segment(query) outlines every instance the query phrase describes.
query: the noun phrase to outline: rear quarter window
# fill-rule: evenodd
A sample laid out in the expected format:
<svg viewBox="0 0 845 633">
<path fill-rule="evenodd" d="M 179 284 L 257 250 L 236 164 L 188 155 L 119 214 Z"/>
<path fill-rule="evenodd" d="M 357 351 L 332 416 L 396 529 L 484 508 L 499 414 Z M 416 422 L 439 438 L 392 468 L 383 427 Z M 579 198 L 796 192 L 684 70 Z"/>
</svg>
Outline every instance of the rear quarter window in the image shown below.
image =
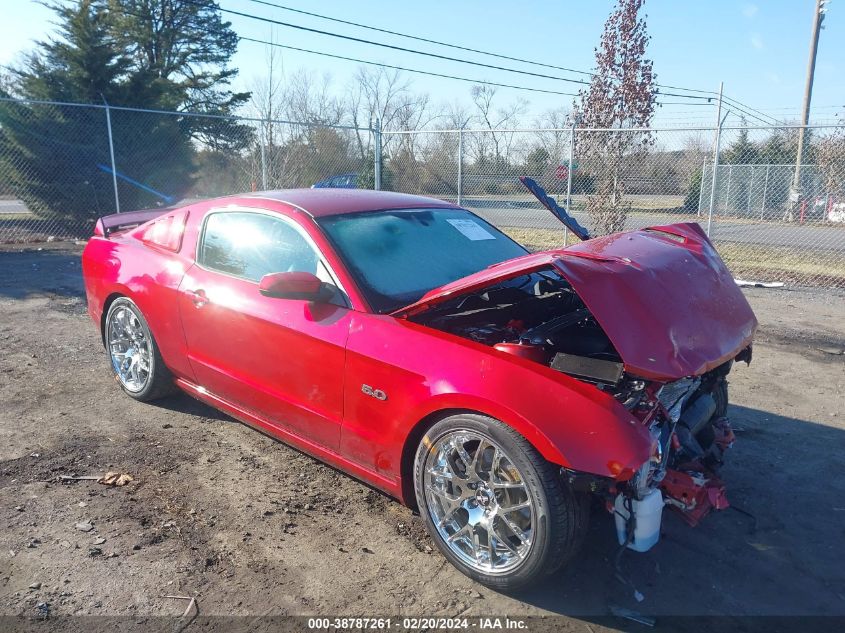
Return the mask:
<svg viewBox="0 0 845 633">
<path fill-rule="evenodd" d="M 161 216 L 142 228 L 137 236 L 146 244 L 154 246 L 173 252 L 178 252 L 181 247 L 188 213 L 184 211 L 178 211 Z"/>
</svg>

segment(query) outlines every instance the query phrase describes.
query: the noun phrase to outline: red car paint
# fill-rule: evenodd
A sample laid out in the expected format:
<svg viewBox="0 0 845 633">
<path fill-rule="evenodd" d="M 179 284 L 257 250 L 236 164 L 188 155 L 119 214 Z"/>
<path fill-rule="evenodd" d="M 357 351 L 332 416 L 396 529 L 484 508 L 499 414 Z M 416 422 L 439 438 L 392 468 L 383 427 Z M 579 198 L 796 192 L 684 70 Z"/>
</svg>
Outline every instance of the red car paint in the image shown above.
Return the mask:
<svg viewBox="0 0 845 633">
<path fill-rule="evenodd" d="M 693 528 L 712 510 L 726 510 L 730 505 L 726 495 L 725 484 L 717 477 L 709 473 L 697 471 L 681 471 L 668 469 L 664 478 L 660 485 L 668 506 L 678 511 L 682 519 Z"/>
<path fill-rule="evenodd" d="M 530 255 L 503 263 L 429 293 L 422 301 L 393 315 L 374 314 L 313 217 L 384 209 L 458 208 L 442 201 L 394 193 L 317 189 L 245 195 L 201 202 L 179 209 L 132 214 L 131 222 L 146 222 L 135 228 L 125 228 L 128 219 L 113 215 L 100 221 L 82 256 L 89 314 L 101 328 L 109 302 L 121 294 L 132 298 L 146 317 L 164 360 L 184 391 L 412 504 L 410 464 L 421 433 L 435 417 L 454 410 L 474 410 L 499 419 L 526 437 L 545 458 L 568 469 L 618 478 L 627 477 L 651 455 L 652 440 L 642 423 L 606 392 L 535 362 L 402 319 L 444 297 L 544 266 L 554 266 L 567 277 L 619 349 L 628 370 L 643 377 L 668 380 L 703 371 L 742 351 L 757 327 L 753 315 L 707 239 L 694 225 L 678 225 L 599 238 L 562 250 Z M 303 228 L 334 272 L 350 301 L 349 308 L 262 296 L 256 283 L 203 269 L 195 263 L 198 238 L 207 212 L 252 209 L 286 216 Z M 384 401 L 361 390 L 366 384 L 389 395 Z M 701 305 L 707 297 L 715 306 Z"/>
<path fill-rule="evenodd" d="M 643 378 L 666 381 L 703 373 L 731 359 L 751 342 L 757 327 L 757 321 L 745 298 L 699 225 L 689 223 L 657 227 L 591 239 L 561 250 L 541 252 L 503 262 L 430 292 L 414 304 L 395 312 L 395 316 L 415 314 L 450 298 L 530 271 L 553 266 L 568 280 L 607 334 L 624 361 L 626 371 Z"/>
</svg>

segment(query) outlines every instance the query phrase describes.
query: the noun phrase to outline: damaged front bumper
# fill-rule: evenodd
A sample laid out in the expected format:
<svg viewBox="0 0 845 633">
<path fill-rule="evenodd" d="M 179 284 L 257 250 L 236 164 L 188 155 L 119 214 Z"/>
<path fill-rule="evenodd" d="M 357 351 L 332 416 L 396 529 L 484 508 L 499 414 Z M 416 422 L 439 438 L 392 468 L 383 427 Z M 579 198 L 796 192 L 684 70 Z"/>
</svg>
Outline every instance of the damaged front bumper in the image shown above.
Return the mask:
<svg viewBox="0 0 845 633">
<path fill-rule="evenodd" d="M 679 514 L 688 525 L 695 526 L 713 510 L 722 510 L 729 507 L 725 486 L 717 474 L 726 452 L 733 444 L 735 437 L 725 413 L 727 408 L 727 375 L 734 361 L 730 361 L 702 376 L 686 378 L 662 385 L 652 384 L 646 389 L 647 393 L 632 411 L 648 429 L 652 439 L 652 456 L 634 472 L 621 473 L 617 478 L 602 477 L 561 469 L 562 476 L 572 489 L 593 494 L 603 499 L 606 508 L 614 517 L 619 544 L 640 552 L 647 551 L 658 542 L 664 506 Z M 737 358 L 750 361 L 750 347 Z"/>
</svg>

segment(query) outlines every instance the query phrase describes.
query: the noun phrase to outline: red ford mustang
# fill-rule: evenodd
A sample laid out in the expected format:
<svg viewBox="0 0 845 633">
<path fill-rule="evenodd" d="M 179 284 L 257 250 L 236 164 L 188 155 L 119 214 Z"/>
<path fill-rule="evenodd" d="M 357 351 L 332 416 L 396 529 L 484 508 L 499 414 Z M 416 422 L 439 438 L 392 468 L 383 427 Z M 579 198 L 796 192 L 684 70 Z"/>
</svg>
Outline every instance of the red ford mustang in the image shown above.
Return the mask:
<svg viewBox="0 0 845 633">
<path fill-rule="evenodd" d="M 723 487 L 715 473 L 733 437 L 727 419 L 727 374 L 735 360 L 749 360 L 757 320 L 708 239 L 697 224 L 675 224 L 597 238 L 563 249 L 531 254 L 484 220 L 454 205 L 429 198 L 383 192 L 319 189 L 270 192 L 205 201 L 181 208 L 120 214 L 100 219 L 82 257 L 89 313 L 99 328 L 114 372 L 127 395 L 148 402 L 176 388 L 331 464 L 418 509 L 438 547 L 453 564 L 475 580 L 506 590 L 525 585 L 559 568 L 577 549 L 587 528 L 589 495 L 600 496 L 615 518 L 620 546 L 645 551 L 657 540 L 664 503 L 695 525 L 711 507 L 726 507 Z"/>
</svg>

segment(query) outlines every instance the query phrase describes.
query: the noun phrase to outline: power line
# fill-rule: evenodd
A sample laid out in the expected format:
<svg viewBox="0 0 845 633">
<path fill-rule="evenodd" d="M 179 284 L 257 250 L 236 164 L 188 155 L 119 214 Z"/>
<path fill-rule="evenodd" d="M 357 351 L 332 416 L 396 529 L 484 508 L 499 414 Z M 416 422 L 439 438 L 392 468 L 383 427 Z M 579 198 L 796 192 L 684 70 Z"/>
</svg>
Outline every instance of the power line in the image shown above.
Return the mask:
<svg viewBox="0 0 845 633">
<path fill-rule="evenodd" d="M 727 107 L 733 109 L 750 118 L 769 125 L 782 125 L 784 121 L 782 121 L 748 106 L 745 104 L 729 97 L 723 96 Z M 765 119 L 752 113 L 757 113 L 766 117 Z"/>
<path fill-rule="evenodd" d="M 239 36 L 239 40 L 260 44 L 333 58 L 408 72 L 468 82 L 476 84 L 481 84 L 527 91 L 566 96 L 577 96 L 577 93 L 571 93 L 492 82 L 445 74 L 398 66 L 349 57 L 276 43 L 247 37 Z"/>
<path fill-rule="evenodd" d="M 320 14 L 294 8 L 263 0 L 248 0 L 253 3 L 313 17 L 329 21 L 414 40 L 478 54 L 557 70 L 574 73 L 590 77 L 595 76 L 595 73 L 546 63 L 463 46 L 399 32 Z M 655 84 L 656 86 L 673 90 L 680 90 L 705 94 L 716 94 L 712 91 L 682 87 L 663 84 Z"/>
<path fill-rule="evenodd" d="M 540 66 L 552 69 L 565 71 L 592 77 L 593 73 L 520 58 L 481 50 L 422 37 L 398 32 L 329 16 L 323 15 L 262 0 L 248 0 L 255 3 L 321 19 L 396 36 L 437 45 L 512 61 Z"/>
<path fill-rule="evenodd" d="M 534 77 L 584 85 L 590 85 L 587 81 L 561 77 L 478 62 L 408 48 L 331 32 L 295 24 L 220 7 L 220 11 L 226 13 L 298 30 L 389 49 L 443 60 L 471 65 L 494 70 L 507 72 Z M 663 95 L 692 99 L 713 99 L 709 97 L 664 92 Z M 200 3 L 188 0 L 189 3 L 203 7 Z"/>
<path fill-rule="evenodd" d="M 771 122 L 780 123 L 780 121 L 776 118 L 752 107 L 736 99 L 723 95 L 723 99 L 727 101 L 728 103 L 732 103 L 736 106 L 744 108 L 751 111 L 768 118 Z"/>
<path fill-rule="evenodd" d="M 765 124 L 772 127 L 772 122 L 762 118 L 744 110 L 734 104 L 725 102 L 725 108 L 734 114 L 738 113 L 745 117 L 756 120 Z"/>
<path fill-rule="evenodd" d="M 291 46 L 244 36 L 238 36 L 239 40 L 259 44 L 321 56 L 348 61 L 419 74 L 473 83 L 541 93 L 565 96 L 578 96 L 577 93 L 570 93 L 488 81 L 416 69 L 356 58 Z M 661 105 L 674 105 L 678 104 L 689 105 L 710 105 L 705 103 L 700 104 L 685 102 L 657 102 Z"/>
<path fill-rule="evenodd" d="M 589 85 L 588 81 L 561 77 L 515 69 L 442 55 L 364 39 L 331 32 L 254 15 L 220 7 L 220 11 L 226 13 L 290 28 L 317 34 L 380 47 L 398 51 L 416 54 L 443 60 L 477 66 L 489 69 L 531 76 L 544 79 L 548 79 L 583 85 Z M 187 1 L 193 4 L 200 4 L 191 1 Z"/>
</svg>

